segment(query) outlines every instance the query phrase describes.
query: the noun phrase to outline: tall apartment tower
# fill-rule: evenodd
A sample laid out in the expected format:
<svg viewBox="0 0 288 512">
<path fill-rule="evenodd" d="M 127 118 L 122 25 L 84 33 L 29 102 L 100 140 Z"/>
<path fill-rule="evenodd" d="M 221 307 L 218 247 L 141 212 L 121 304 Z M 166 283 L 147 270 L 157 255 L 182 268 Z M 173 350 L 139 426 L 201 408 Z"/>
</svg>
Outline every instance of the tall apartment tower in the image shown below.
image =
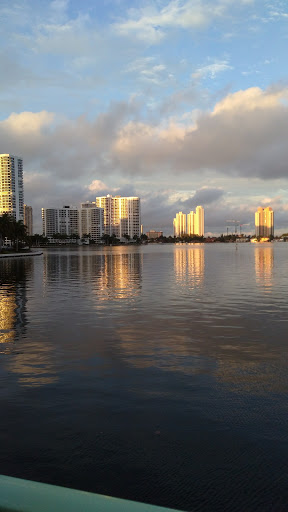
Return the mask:
<svg viewBox="0 0 288 512">
<path fill-rule="evenodd" d="M 8 154 L 0 154 L 0 215 L 7 213 L 12 216 L 18 221 L 23 221 L 24 217 L 23 204 L 24 206 L 23 175 L 23 162 L 21 158 Z"/>
<path fill-rule="evenodd" d="M 90 239 L 97 243 L 101 243 L 101 238 L 104 232 L 104 209 L 96 206 L 96 202 L 86 202 L 81 204 L 81 209 L 79 210 L 79 214 L 80 234 L 81 238 L 85 235 L 90 235 Z"/>
<path fill-rule="evenodd" d="M 259 207 L 255 213 L 255 226 L 256 236 L 265 237 L 269 237 L 270 235 L 274 236 L 274 213 L 271 207 L 265 207 L 267 208 Z"/>
<path fill-rule="evenodd" d="M 68 236 L 75 235 L 79 235 L 79 212 L 77 208 L 68 206 L 64 206 L 60 209 L 50 208 L 42 208 L 42 214 L 43 234 L 47 237 L 51 237 L 57 233 L 63 234 Z"/>
<path fill-rule="evenodd" d="M 32 236 L 33 234 L 33 212 L 32 207 L 25 204 L 24 205 L 24 224 L 26 227 L 26 229 L 27 235 Z"/>
<path fill-rule="evenodd" d="M 196 209 L 194 220 L 194 234 L 200 236 L 204 236 L 204 208 L 201 206 L 197 206 Z"/>
<path fill-rule="evenodd" d="M 186 234 L 186 214 L 184 214 L 181 212 L 180 212 L 176 214 L 176 216 L 173 221 L 173 228 L 174 236 L 178 237 L 183 235 Z"/>
<path fill-rule="evenodd" d="M 187 234 L 190 235 L 194 235 L 195 233 L 195 213 L 192 211 L 191 210 L 189 214 L 187 214 Z"/>
<path fill-rule="evenodd" d="M 141 231 L 140 208 L 140 198 L 136 197 L 125 197 L 106 195 L 108 196 L 96 197 L 96 206 L 104 209 L 104 232 L 111 236 L 115 234 L 117 238 L 121 238 L 126 234 L 133 238 L 135 235 L 140 238 Z"/>
</svg>

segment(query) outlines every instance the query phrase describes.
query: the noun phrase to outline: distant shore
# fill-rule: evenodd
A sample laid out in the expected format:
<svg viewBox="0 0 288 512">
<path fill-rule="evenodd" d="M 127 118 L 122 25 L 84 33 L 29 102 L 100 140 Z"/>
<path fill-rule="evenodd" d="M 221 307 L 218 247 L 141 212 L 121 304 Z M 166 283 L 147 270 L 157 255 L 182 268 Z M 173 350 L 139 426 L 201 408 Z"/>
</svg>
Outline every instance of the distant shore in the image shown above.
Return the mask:
<svg viewBox="0 0 288 512">
<path fill-rule="evenodd" d="M 44 253 L 41 251 L 26 251 L 28 252 L 10 253 L 0 254 L 0 258 L 12 258 L 32 256 L 42 255 Z"/>
</svg>

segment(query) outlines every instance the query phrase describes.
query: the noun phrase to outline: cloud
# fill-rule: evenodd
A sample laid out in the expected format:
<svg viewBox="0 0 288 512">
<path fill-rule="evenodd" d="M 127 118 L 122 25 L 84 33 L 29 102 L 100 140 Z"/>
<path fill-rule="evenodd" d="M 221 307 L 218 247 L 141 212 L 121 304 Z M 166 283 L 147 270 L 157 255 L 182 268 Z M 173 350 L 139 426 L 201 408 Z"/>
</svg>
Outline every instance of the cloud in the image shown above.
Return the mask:
<svg viewBox="0 0 288 512">
<path fill-rule="evenodd" d="M 153 44 L 159 44 L 167 34 L 168 30 L 176 29 L 185 30 L 198 29 L 206 27 L 214 20 L 223 17 L 232 4 L 245 5 L 253 2 L 250 0 L 234 1 L 220 0 L 211 2 L 199 0 L 191 1 L 172 0 L 168 4 L 161 8 L 151 4 L 145 7 L 130 9 L 125 19 L 120 20 L 114 24 L 114 30 L 122 36 L 132 36 L 138 39 Z"/>
<path fill-rule="evenodd" d="M 229 65 L 229 61 L 225 60 L 221 60 L 223 61 L 216 61 L 213 63 L 202 67 L 197 69 L 192 75 L 192 78 L 197 79 L 204 79 L 206 78 L 215 79 L 217 74 L 221 72 L 227 71 L 233 69 L 233 67 Z"/>
<path fill-rule="evenodd" d="M 171 122 L 166 127 L 136 122 L 130 122 L 120 130 L 114 146 L 114 152 L 118 159 L 119 165 L 133 172 L 148 174 L 160 170 L 194 173 L 207 170 L 211 170 L 231 176 L 255 176 L 265 179 L 287 177 L 287 161 L 288 153 L 286 138 L 288 128 L 287 103 L 288 88 L 270 89 L 264 91 L 258 88 L 253 88 L 230 94 L 217 103 L 212 111 L 200 113 L 194 125 Z"/>
<path fill-rule="evenodd" d="M 234 203 L 229 203 L 229 189 L 241 180 L 242 194 L 249 193 L 252 178 L 259 180 L 253 184 L 255 191 L 264 180 L 281 179 L 284 189 L 287 182 L 287 166 L 288 154 L 287 139 L 288 123 L 287 88 L 277 86 L 264 90 L 253 88 L 226 95 L 209 111 L 199 111 L 193 117 L 189 112 L 177 119 L 163 119 L 160 124 L 143 122 L 141 106 L 134 101 L 113 103 L 108 110 L 92 120 L 84 116 L 71 120 L 47 111 L 14 113 L 0 123 L 0 136 L 2 151 L 22 156 L 24 160 L 25 182 L 25 201 L 31 201 L 39 206 L 49 206 L 49 201 L 62 205 L 93 199 L 97 193 L 106 194 L 117 189 L 117 193 L 134 193 L 143 197 L 143 211 L 152 224 L 165 224 L 165 215 L 172 219 L 178 209 L 184 206 L 191 209 L 200 204 L 207 206 L 224 202 L 227 213 L 219 215 L 219 222 L 233 216 Z M 151 188 L 156 173 L 157 189 L 161 180 L 170 191 L 150 200 Z M 212 216 L 209 222 L 214 226 L 218 218 Z M 261 192 L 258 203 L 268 195 Z M 249 185 L 245 182 L 244 177 L 249 177 Z M 249 208 L 257 207 L 254 201 Z"/>
</svg>

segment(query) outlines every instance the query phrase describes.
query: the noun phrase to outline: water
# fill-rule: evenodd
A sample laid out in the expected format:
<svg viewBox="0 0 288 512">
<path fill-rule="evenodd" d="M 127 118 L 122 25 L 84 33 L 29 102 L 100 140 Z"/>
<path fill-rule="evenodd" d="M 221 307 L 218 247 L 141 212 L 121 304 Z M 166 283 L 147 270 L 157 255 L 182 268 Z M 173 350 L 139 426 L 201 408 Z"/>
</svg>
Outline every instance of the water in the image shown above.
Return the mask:
<svg viewBox="0 0 288 512">
<path fill-rule="evenodd" d="M 0 473 L 191 511 L 285 511 L 288 503 L 287 468 L 288 445 L 287 436 L 288 418 L 287 411 L 288 244 L 227 244 L 99 248 L 57 249 L 45 250 L 43 256 L 33 258 L 0 260 L 0 454 Z"/>
</svg>

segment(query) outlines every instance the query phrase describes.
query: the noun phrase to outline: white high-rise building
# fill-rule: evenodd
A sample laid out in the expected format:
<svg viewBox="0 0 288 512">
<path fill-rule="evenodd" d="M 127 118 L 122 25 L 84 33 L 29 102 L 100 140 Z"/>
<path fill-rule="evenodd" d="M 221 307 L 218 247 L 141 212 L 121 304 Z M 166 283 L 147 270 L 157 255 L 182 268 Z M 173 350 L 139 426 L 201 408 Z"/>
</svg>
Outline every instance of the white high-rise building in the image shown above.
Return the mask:
<svg viewBox="0 0 288 512">
<path fill-rule="evenodd" d="M 86 202 L 81 204 L 81 208 L 79 211 L 80 219 L 80 234 L 81 238 L 86 235 L 90 235 L 90 239 L 97 243 L 101 243 L 101 238 L 104 232 L 104 209 L 96 206 L 96 202 Z"/>
<path fill-rule="evenodd" d="M 106 195 L 108 196 L 96 197 L 96 206 L 104 209 L 104 232 L 111 236 L 115 234 L 117 238 L 122 238 L 125 234 L 130 236 L 131 240 L 135 235 L 139 238 L 141 233 L 140 206 L 140 198 L 136 197 L 126 197 Z"/>
<path fill-rule="evenodd" d="M 24 214 L 23 209 L 24 201 L 23 178 L 23 162 L 21 158 L 8 154 L 0 154 L 0 215 L 7 213 L 15 218 L 17 221 L 24 220 Z"/>
<path fill-rule="evenodd" d="M 267 208 L 259 207 L 255 213 L 255 224 L 256 236 L 265 237 L 269 237 L 270 235 L 274 236 L 274 212 L 271 207 L 265 207 Z"/>
<path fill-rule="evenodd" d="M 178 237 L 183 235 L 186 234 L 186 214 L 181 213 L 183 212 L 178 212 L 176 215 L 176 216 L 173 221 L 173 228 L 174 236 Z"/>
<path fill-rule="evenodd" d="M 58 233 L 62 235 L 72 236 L 73 235 L 79 235 L 79 212 L 77 208 L 68 206 L 64 206 L 60 209 L 52 208 L 42 208 L 42 214 L 43 232 L 44 236 L 48 237 L 52 237 L 54 234 Z"/>
</svg>

